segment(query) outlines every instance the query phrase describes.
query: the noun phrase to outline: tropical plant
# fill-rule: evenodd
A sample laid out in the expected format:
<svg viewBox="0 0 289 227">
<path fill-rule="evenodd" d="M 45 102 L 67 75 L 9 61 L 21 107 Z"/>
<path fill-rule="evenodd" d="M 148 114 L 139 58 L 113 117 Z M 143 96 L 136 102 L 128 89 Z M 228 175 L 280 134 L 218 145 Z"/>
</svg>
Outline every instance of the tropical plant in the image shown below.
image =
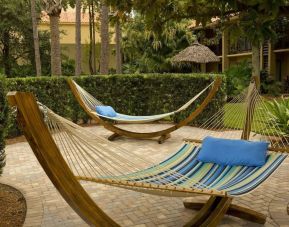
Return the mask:
<svg viewBox="0 0 289 227">
<path fill-rule="evenodd" d="M 144 21 L 142 15 L 136 15 L 136 16 L 124 24 L 123 29 L 122 47 L 124 58 L 124 64 L 123 68 L 125 73 L 130 73 L 139 72 L 143 73 L 152 72 L 176 72 L 181 69 L 171 64 L 171 58 L 176 54 L 188 46 L 194 41 L 194 37 L 191 32 L 187 29 L 188 21 L 183 21 L 179 23 L 173 22 L 165 25 L 161 34 L 159 35 L 147 29 Z"/>
<path fill-rule="evenodd" d="M 246 59 L 245 61 L 240 62 L 237 64 L 233 65 L 225 72 L 227 85 L 227 95 L 230 97 L 237 95 L 247 87 L 250 81 L 251 76 L 252 68 Z"/>
<path fill-rule="evenodd" d="M 101 22 L 100 27 L 101 45 L 100 60 L 100 74 L 108 74 L 109 70 L 109 8 L 106 4 L 105 0 L 101 0 L 101 13 L 100 18 Z"/>
<path fill-rule="evenodd" d="M 260 89 L 262 94 L 266 94 L 272 96 L 278 96 L 281 94 L 282 90 L 282 82 L 278 81 L 273 77 L 270 75 L 269 75 L 267 71 L 263 70 L 262 72 L 261 70 L 261 89 Z"/>
<path fill-rule="evenodd" d="M 5 99 L 5 83 L 4 79 L 2 75 L 0 75 L 0 174 L 1 174 L 5 165 L 5 158 L 6 156 L 4 148 L 5 148 L 5 143 L 4 139 L 6 126 L 7 122 L 7 116 L 8 110 L 7 103 Z"/>
<path fill-rule="evenodd" d="M 54 75 L 59 76 L 62 74 L 61 67 L 61 54 L 60 41 L 59 20 L 62 8 L 62 0 L 43 0 L 45 6 L 45 10 L 50 20 L 51 41 L 51 75 Z"/>
<path fill-rule="evenodd" d="M 31 10 L 32 25 L 33 31 L 34 50 L 35 60 L 36 74 L 37 76 L 41 76 L 42 72 L 41 71 L 41 60 L 40 56 L 39 41 L 39 37 L 37 23 L 36 4 L 35 0 L 30 0 Z"/>
<path fill-rule="evenodd" d="M 76 17 L 75 30 L 75 53 L 76 51 L 75 60 L 75 76 L 79 76 L 80 75 L 82 70 L 81 67 L 81 58 L 82 60 L 81 51 L 81 4 L 81 0 L 75 0 L 75 13 Z"/>
<path fill-rule="evenodd" d="M 269 101 L 266 106 L 267 106 L 268 120 L 273 124 L 271 125 L 276 125 L 283 134 L 289 135 L 289 99 L 285 99 L 282 97 L 281 99 L 277 101 L 278 100 Z"/>
</svg>

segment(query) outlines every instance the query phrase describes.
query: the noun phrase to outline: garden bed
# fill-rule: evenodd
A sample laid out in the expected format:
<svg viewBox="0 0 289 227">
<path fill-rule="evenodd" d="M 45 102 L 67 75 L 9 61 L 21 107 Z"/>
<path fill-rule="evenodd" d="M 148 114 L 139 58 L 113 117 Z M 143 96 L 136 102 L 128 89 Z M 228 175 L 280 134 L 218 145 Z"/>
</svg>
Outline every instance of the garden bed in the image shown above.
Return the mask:
<svg viewBox="0 0 289 227">
<path fill-rule="evenodd" d="M 26 201 L 24 197 L 21 192 L 12 187 L 8 185 L 2 184 L 0 184 L 0 226 L 12 226 L 14 227 L 23 226 L 25 219 L 27 207 L 26 206 Z"/>
</svg>

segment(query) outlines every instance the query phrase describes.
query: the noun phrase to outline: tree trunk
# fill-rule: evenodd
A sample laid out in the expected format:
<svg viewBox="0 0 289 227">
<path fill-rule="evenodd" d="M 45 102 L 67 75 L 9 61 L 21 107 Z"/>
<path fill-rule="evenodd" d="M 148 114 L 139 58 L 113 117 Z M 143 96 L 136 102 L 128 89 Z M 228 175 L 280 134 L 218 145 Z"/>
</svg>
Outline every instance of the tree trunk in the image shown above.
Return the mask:
<svg viewBox="0 0 289 227">
<path fill-rule="evenodd" d="M 88 6 L 89 14 L 89 34 L 90 40 L 89 57 L 89 64 L 90 74 L 92 75 L 96 73 L 96 65 L 95 52 L 96 54 L 95 47 L 95 21 L 94 10 L 94 6 L 93 2 L 90 2 Z"/>
<path fill-rule="evenodd" d="M 36 72 L 36 76 L 41 76 L 42 73 L 41 66 L 40 52 L 39 47 L 39 38 L 38 33 L 37 22 L 35 6 L 35 0 L 32 0 L 30 1 L 31 5 L 31 16 L 32 20 L 33 34 L 34 47 L 35 61 Z"/>
<path fill-rule="evenodd" d="M 62 74 L 61 67 L 61 53 L 60 42 L 59 23 L 59 16 L 49 15 L 50 21 L 51 39 L 51 72 L 52 76 L 57 75 L 55 76 L 59 76 Z"/>
<path fill-rule="evenodd" d="M 260 84 L 260 43 L 258 44 L 253 44 L 252 47 L 252 76 L 255 77 L 256 77 L 257 81 L 257 86 L 259 90 Z"/>
<path fill-rule="evenodd" d="M 79 76 L 80 75 L 82 70 L 81 67 L 81 0 L 76 0 L 76 27 L 75 44 L 76 51 L 75 62 L 75 76 Z"/>
<path fill-rule="evenodd" d="M 5 31 L 2 33 L 3 43 L 3 58 L 4 72 L 7 77 L 10 77 L 11 75 L 11 70 L 10 47 L 10 36 L 9 31 Z"/>
<path fill-rule="evenodd" d="M 92 44 L 93 42 L 92 49 L 92 59 L 94 75 L 96 72 L 96 46 L 95 29 L 95 6 L 93 0 L 92 3 L 92 20 L 93 18 L 92 23 Z"/>
<path fill-rule="evenodd" d="M 101 7 L 101 35 L 101 43 L 100 70 L 100 74 L 108 74 L 109 68 L 109 14 L 109 10 L 108 6 L 105 5 L 104 0 L 102 0 Z"/>
<path fill-rule="evenodd" d="M 122 72 L 122 62 L 121 45 L 121 41 L 122 37 L 120 21 L 118 19 L 115 25 L 115 34 L 116 50 L 116 72 L 117 74 L 121 74 Z"/>
</svg>

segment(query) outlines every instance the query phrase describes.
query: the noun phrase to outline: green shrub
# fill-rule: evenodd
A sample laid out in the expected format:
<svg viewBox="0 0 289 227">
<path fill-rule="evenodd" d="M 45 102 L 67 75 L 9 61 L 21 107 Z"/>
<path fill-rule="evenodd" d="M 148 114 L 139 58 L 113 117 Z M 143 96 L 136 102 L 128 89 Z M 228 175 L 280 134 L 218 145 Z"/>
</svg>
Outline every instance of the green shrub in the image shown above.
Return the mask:
<svg viewBox="0 0 289 227">
<path fill-rule="evenodd" d="M 7 120 L 7 115 L 8 111 L 5 94 L 5 82 L 4 78 L 0 75 L 0 174 L 1 174 L 5 165 L 5 149 L 4 151 L 5 145 L 4 137 L 5 135 L 5 131 Z"/>
<path fill-rule="evenodd" d="M 134 74 L 132 75 L 89 76 L 76 77 L 72 77 L 76 82 L 94 96 L 105 104 L 113 106 L 119 112 L 131 115 L 149 115 L 167 112 L 177 109 L 214 80 L 215 75 L 210 76 L 207 74 Z M 34 78 L 28 78 L 8 79 L 8 90 L 29 91 L 34 93 L 38 100 L 62 116 L 71 119 L 75 122 L 83 121 L 87 122 L 89 118 L 84 112 L 76 101 L 69 88 L 66 81 L 66 77 L 44 77 Z M 194 122 L 194 124 L 199 124 L 203 122 L 219 109 L 224 104 L 225 98 L 225 86 L 223 86 L 206 109 Z M 171 119 L 175 122 L 182 120 L 195 108 L 200 104 L 207 94 L 205 93 L 187 110 L 176 115 Z M 16 126 L 14 121 L 10 121 L 9 126 L 9 135 L 14 136 L 20 134 Z"/>
<path fill-rule="evenodd" d="M 230 98 L 241 93 L 248 85 L 249 84 L 252 73 L 252 69 L 250 65 L 246 59 L 238 64 L 232 66 L 225 72 L 227 84 L 227 94 Z"/>
<path fill-rule="evenodd" d="M 260 89 L 262 94 L 266 94 L 272 96 L 278 96 L 281 94 L 282 90 L 282 82 L 275 80 L 275 78 L 269 75 L 268 72 L 264 71 L 261 71 L 261 85 Z"/>
<path fill-rule="evenodd" d="M 267 103 L 267 107 L 268 111 L 267 110 L 269 121 L 273 124 L 271 125 L 276 125 L 281 132 L 282 133 L 288 135 L 289 135 L 289 99 L 286 99 L 282 98 L 282 99 L 278 101 L 276 100 L 271 101 Z"/>
</svg>

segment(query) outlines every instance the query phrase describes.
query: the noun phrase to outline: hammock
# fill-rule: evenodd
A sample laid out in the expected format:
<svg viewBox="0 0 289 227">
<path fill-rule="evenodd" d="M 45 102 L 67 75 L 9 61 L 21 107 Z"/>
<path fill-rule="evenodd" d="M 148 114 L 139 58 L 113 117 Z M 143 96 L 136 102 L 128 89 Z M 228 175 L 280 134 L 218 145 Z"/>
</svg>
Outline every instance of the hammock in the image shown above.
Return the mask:
<svg viewBox="0 0 289 227">
<path fill-rule="evenodd" d="M 102 103 L 82 88 L 74 81 L 70 79 L 67 80 L 72 92 L 79 103 L 84 110 L 91 118 L 95 120 L 101 124 L 107 129 L 115 133 L 107 139 L 112 140 L 120 136 L 124 136 L 134 138 L 147 138 L 160 137 L 158 141 L 161 143 L 170 137 L 170 133 L 176 130 L 181 127 L 186 125 L 196 118 L 208 104 L 212 99 L 215 95 L 221 83 L 221 78 L 217 77 L 214 82 L 210 84 L 195 96 L 177 110 L 167 113 L 150 116 L 133 116 L 117 113 L 116 117 L 109 117 L 98 114 L 94 108 L 98 105 L 103 105 Z M 128 123 L 146 123 L 162 119 L 185 110 L 196 100 L 210 88 L 211 89 L 207 96 L 199 107 L 194 110 L 188 117 L 180 122 L 176 125 L 167 129 L 148 133 L 140 132 L 129 131 L 118 127 L 112 123 L 106 120 L 112 120 L 117 122 Z"/>
<path fill-rule="evenodd" d="M 156 195 L 182 197 L 189 197 L 195 194 L 211 195 L 210 199 L 202 208 L 191 203 L 185 203 L 186 207 L 201 209 L 200 213 L 189 222 L 187 226 L 216 226 L 226 213 L 260 223 L 265 223 L 265 215 L 231 204 L 233 197 L 244 195 L 253 191 L 273 173 L 280 165 L 287 155 L 281 152 L 288 152 L 288 142 L 275 123 L 267 120 L 262 122 L 262 125 L 254 123 L 254 118 L 266 116 L 266 104 L 252 83 L 247 91 L 236 98 L 230 105 L 223 108 L 202 125 L 204 136 L 208 136 L 210 132 L 216 136 L 231 138 L 241 137 L 247 140 L 266 140 L 270 142 L 270 152 L 267 157 L 266 164 L 261 167 L 229 166 L 222 166 L 211 163 L 203 163 L 196 160 L 196 156 L 200 149 L 200 144 L 195 141 L 191 142 L 187 141 L 178 151 L 165 160 L 158 163 L 143 157 L 133 150 L 128 151 L 114 144 L 59 116 L 43 105 L 36 102 L 32 94 L 26 93 L 9 93 L 8 98 L 10 105 L 16 107 L 18 111 L 18 121 L 37 158 L 51 180 L 67 202 L 88 224 L 99 226 L 119 226 L 104 213 L 87 194 L 78 181 L 81 180 L 94 182 Z M 223 120 L 227 113 L 232 114 L 232 120 L 229 125 Z M 198 133 L 201 136 L 197 139 L 202 139 L 202 133 Z M 236 125 L 231 127 L 232 122 Z"/>
<path fill-rule="evenodd" d="M 132 151 L 127 151 L 99 137 L 79 126 L 57 115 L 49 109 L 40 104 L 45 116 L 45 121 L 53 138 L 57 145 L 61 150 L 64 158 L 79 180 L 93 181 L 98 183 L 109 184 L 120 187 L 124 187 L 132 190 L 141 191 L 145 193 L 167 196 L 179 196 L 186 197 L 191 196 L 190 193 L 207 193 L 225 196 L 233 196 L 242 195 L 249 192 L 265 180 L 280 164 L 287 155 L 273 153 L 268 156 L 266 164 L 261 167 L 224 166 L 208 163 L 203 163 L 195 160 L 200 148 L 199 144 L 186 142 L 180 149 L 180 150 L 164 161 L 156 165 L 151 161 L 147 160 L 138 154 Z M 67 146 L 63 143 L 71 144 L 71 146 Z"/>
<path fill-rule="evenodd" d="M 168 117 L 185 110 L 196 100 L 214 84 L 214 82 L 213 82 L 206 87 L 178 109 L 174 111 L 162 114 L 153 115 L 147 116 L 135 116 L 118 113 L 117 112 L 115 117 L 111 117 L 99 114 L 96 110 L 96 106 L 103 106 L 104 104 L 95 98 L 85 90 L 77 84 L 74 80 L 70 80 L 73 87 L 75 87 L 78 93 L 86 107 L 91 113 L 100 117 L 118 122 L 123 123 L 146 123 L 155 121 Z"/>
</svg>

